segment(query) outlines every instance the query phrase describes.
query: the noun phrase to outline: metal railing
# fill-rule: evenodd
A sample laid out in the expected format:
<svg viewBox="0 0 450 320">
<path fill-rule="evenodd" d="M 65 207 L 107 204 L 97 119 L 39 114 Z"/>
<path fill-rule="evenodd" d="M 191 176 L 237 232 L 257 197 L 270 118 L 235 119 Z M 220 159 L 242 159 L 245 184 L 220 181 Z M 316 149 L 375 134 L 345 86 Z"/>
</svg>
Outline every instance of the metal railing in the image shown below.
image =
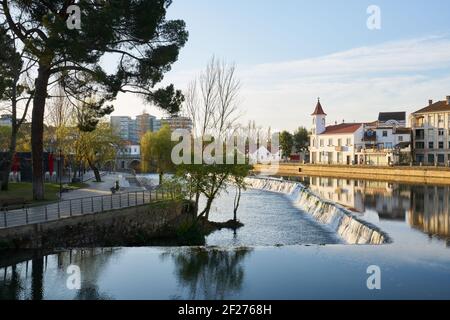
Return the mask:
<svg viewBox="0 0 450 320">
<path fill-rule="evenodd" d="M 95 214 L 109 211 L 139 206 L 153 202 L 163 200 L 173 200 L 179 197 L 181 193 L 179 189 L 155 189 L 150 191 L 139 191 L 124 193 L 118 193 L 114 194 L 64 200 L 40 206 L 24 206 L 20 208 L 6 207 L 0 208 L 0 229 L 20 226 L 58 220 L 64 218 L 89 214 Z"/>
</svg>

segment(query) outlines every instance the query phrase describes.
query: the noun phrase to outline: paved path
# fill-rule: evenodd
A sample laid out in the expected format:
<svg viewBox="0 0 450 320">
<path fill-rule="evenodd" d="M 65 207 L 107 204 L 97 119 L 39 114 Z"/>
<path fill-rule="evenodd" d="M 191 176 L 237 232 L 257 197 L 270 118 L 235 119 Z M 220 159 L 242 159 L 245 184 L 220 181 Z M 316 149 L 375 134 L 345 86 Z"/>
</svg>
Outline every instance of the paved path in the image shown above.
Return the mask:
<svg viewBox="0 0 450 320">
<path fill-rule="evenodd" d="M 63 194 L 62 201 L 46 205 L 0 212 L 0 229 L 7 227 L 11 227 L 60 219 L 61 218 L 105 211 L 115 209 L 125 208 L 148 203 L 158 198 L 162 199 L 162 194 L 155 191 L 150 192 L 141 187 L 128 185 L 125 179 L 125 174 L 108 174 L 102 177 L 102 182 L 89 181 L 87 188 L 76 190 Z M 115 185 L 116 180 L 120 180 L 122 185 L 127 186 L 121 188 L 120 192 L 113 195 L 109 189 Z"/>
</svg>

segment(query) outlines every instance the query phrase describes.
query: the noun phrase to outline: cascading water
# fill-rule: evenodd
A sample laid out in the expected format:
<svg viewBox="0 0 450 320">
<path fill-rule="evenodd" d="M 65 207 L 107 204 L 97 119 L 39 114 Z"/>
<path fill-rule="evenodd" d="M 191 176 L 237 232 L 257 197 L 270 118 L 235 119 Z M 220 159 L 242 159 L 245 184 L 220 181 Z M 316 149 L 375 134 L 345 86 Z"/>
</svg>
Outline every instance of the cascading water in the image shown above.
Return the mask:
<svg viewBox="0 0 450 320">
<path fill-rule="evenodd" d="M 349 244 L 368 244 L 377 245 L 391 242 L 388 236 L 377 227 L 367 222 L 360 220 L 356 217 L 348 210 L 341 206 L 333 202 L 324 200 L 299 183 L 271 178 L 264 178 L 248 177 L 246 182 L 250 188 L 257 189 L 284 194 L 288 196 L 295 205 L 312 216 L 317 221 L 330 227 L 345 241 Z"/>
</svg>

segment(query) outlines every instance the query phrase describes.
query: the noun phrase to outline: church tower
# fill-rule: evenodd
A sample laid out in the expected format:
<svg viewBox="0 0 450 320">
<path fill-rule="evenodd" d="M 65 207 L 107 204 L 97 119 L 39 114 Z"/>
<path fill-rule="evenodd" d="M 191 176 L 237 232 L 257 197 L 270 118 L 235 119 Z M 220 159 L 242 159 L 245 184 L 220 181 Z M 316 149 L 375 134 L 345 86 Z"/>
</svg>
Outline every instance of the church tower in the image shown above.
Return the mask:
<svg viewBox="0 0 450 320">
<path fill-rule="evenodd" d="M 312 114 L 312 118 L 313 124 L 311 133 L 313 134 L 311 135 L 319 135 L 326 131 L 326 114 L 323 109 L 320 102 L 320 98 L 318 98 L 318 101 L 315 109 L 313 113 Z"/>
</svg>

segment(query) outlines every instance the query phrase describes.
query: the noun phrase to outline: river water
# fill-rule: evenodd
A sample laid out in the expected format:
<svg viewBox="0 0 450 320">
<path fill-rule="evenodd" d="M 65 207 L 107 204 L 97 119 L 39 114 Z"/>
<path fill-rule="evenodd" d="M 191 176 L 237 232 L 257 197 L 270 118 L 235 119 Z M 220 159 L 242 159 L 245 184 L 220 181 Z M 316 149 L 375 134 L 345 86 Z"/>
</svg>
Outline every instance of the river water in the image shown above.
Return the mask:
<svg viewBox="0 0 450 320">
<path fill-rule="evenodd" d="M 208 235 L 205 247 L 160 247 L 75 249 L 47 255 L 37 252 L 18 252 L 4 258 L 16 261 L 0 268 L 0 298 L 7 299 L 381 299 L 450 299 L 450 188 L 446 186 L 421 186 L 327 178 L 307 178 L 303 182 L 311 191 L 352 211 L 359 218 L 375 225 L 388 234 L 393 242 L 385 245 L 348 245 L 326 226 L 318 223 L 307 213 L 298 209 L 285 195 L 249 189 L 244 193 L 238 217 L 246 226 L 236 231 L 224 230 Z M 224 222 L 232 218 L 233 192 L 221 196 L 214 205 L 211 219 Z M 368 290 L 369 266 L 377 266 L 380 271 L 380 290 Z M 70 265 L 80 267 L 81 289 L 74 289 L 70 284 L 71 277 L 67 272 Z"/>
</svg>

